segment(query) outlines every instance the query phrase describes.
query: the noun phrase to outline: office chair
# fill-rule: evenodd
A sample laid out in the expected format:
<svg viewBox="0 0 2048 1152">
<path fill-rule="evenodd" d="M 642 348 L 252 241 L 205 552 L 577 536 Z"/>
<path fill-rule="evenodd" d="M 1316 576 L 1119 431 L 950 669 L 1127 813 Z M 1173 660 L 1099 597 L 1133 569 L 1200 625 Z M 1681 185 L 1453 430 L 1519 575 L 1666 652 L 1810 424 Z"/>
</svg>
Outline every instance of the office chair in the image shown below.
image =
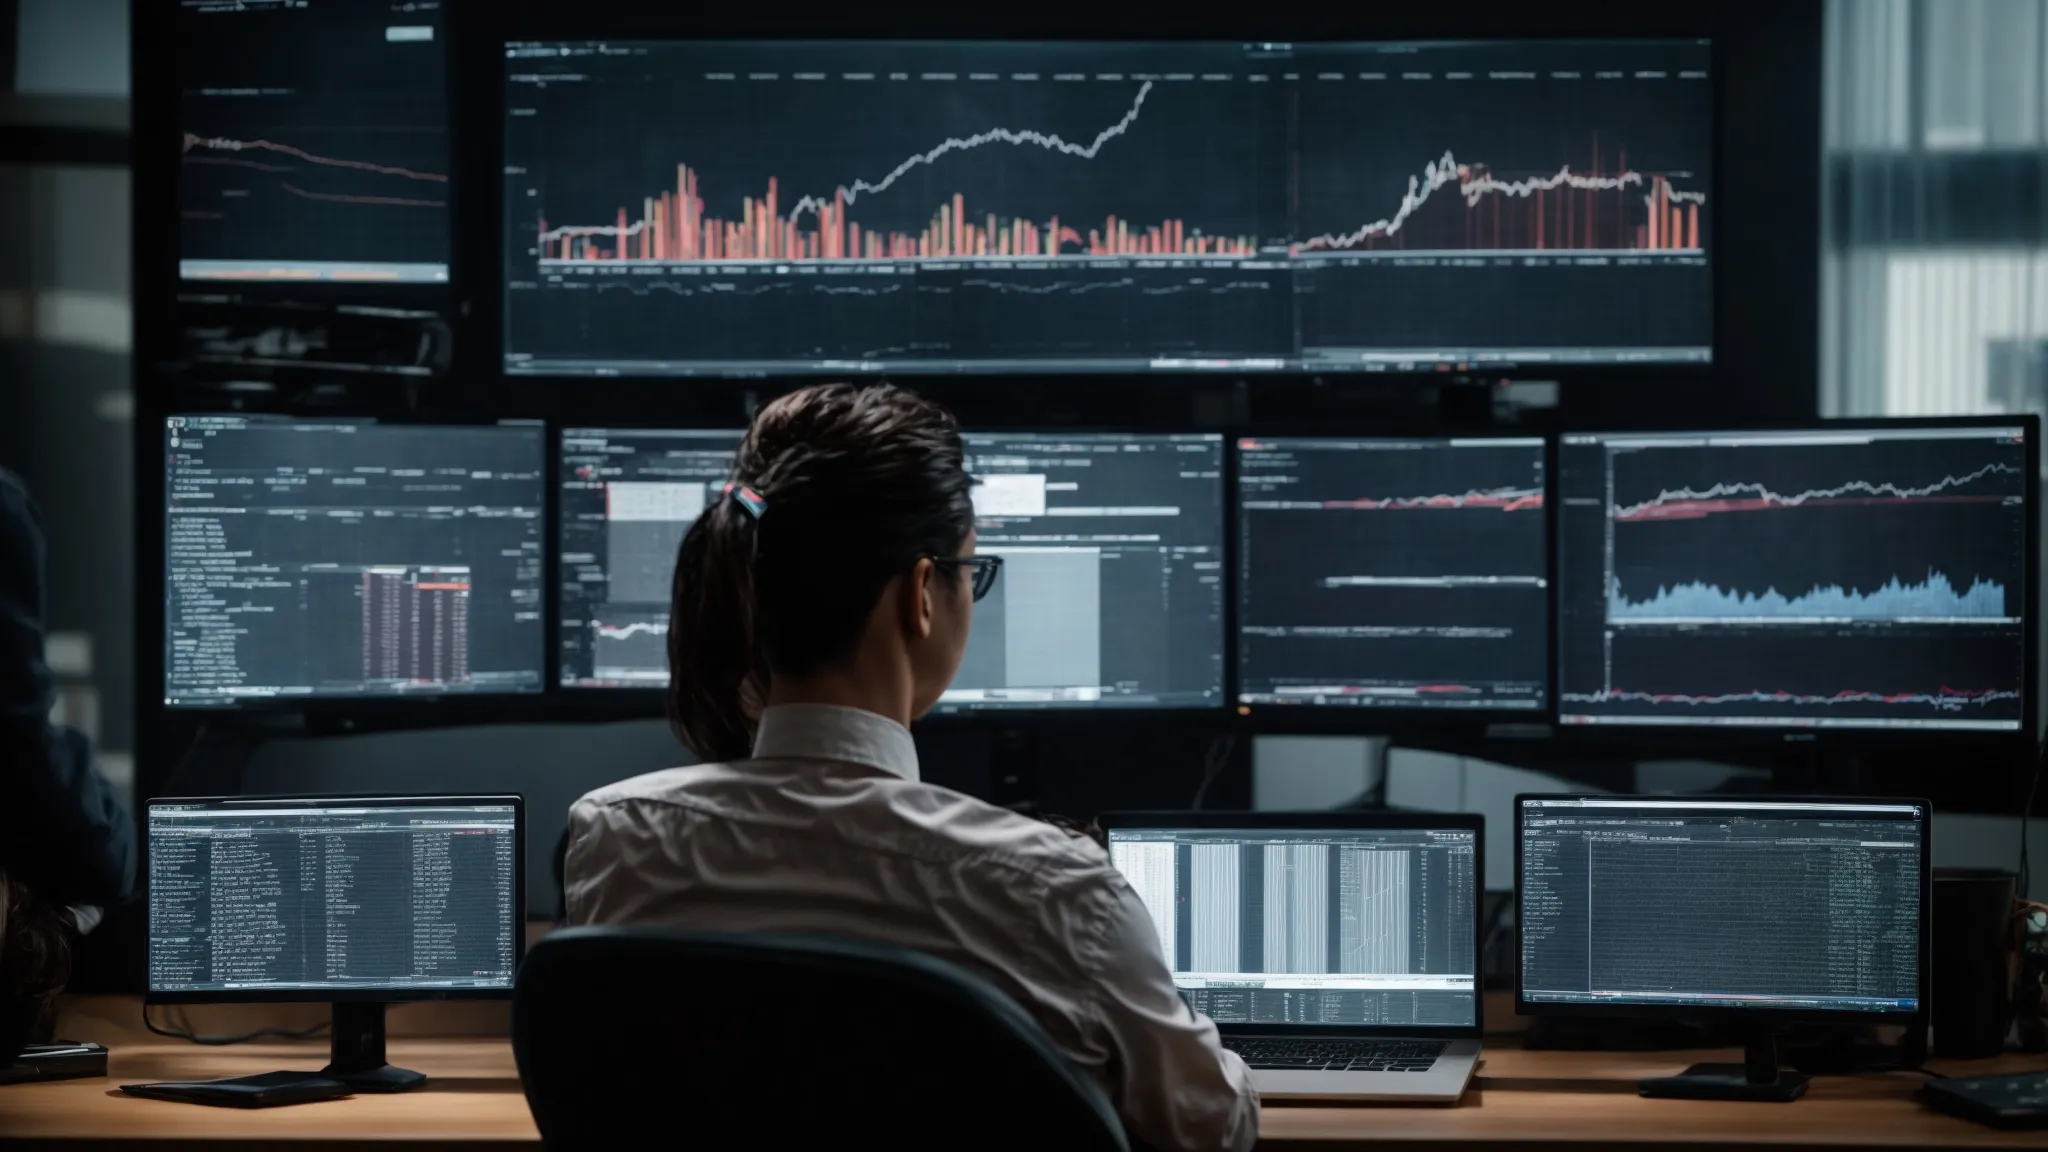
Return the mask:
<svg viewBox="0 0 2048 1152">
<path fill-rule="evenodd" d="M 714 933 L 665 928 L 584 927 L 561 930 L 539 940 L 521 965 L 512 1007 L 512 1045 L 529 1106 L 547 1148 L 638 1147 L 657 1132 L 669 1146 L 936 1149 L 1058 1149 L 1062 1152 L 1129 1152 L 1120 1121 L 1101 1090 L 1071 1065 L 1021 1007 L 985 980 L 932 956 L 890 945 L 840 937 Z"/>
</svg>

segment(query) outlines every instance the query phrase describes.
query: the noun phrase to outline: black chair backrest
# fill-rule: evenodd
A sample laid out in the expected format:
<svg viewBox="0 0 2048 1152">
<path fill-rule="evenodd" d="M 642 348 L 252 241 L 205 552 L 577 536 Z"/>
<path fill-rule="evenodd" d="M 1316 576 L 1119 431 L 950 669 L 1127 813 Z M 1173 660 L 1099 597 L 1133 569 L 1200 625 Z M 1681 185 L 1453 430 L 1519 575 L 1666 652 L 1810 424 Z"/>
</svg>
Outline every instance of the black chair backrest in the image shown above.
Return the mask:
<svg viewBox="0 0 2048 1152">
<path fill-rule="evenodd" d="M 938 1149 L 1041 1148 L 1070 1152 L 1127 1152 L 1120 1121 L 1100 1089 L 1071 1065 L 1023 1009 L 984 979 L 923 953 L 870 941 L 818 936 L 714 933 L 665 928 L 592 927 L 558 930 L 539 941 L 521 965 L 512 1009 L 512 1040 L 518 1068 L 535 1121 L 548 1148 L 741 1147 Z"/>
</svg>

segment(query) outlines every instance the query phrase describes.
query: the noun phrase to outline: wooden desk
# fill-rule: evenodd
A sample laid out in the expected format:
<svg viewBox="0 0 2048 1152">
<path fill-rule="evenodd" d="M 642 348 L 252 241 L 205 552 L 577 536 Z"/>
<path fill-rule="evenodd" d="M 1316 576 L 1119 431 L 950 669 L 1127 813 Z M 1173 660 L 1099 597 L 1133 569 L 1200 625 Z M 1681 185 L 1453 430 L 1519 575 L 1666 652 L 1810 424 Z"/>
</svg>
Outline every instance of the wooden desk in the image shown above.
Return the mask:
<svg viewBox="0 0 2048 1152">
<path fill-rule="evenodd" d="M 1817 1078 L 1804 1099 L 1784 1105 L 1645 1100 L 1635 1095 L 1634 1081 L 1704 1059 L 1740 1060 L 1736 1053 L 1533 1053 L 1498 1045 L 1490 1048 L 1475 1089 L 1458 1108 L 1267 1106 L 1262 1148 L 1416 1148 L 1454 1142 L 1470 1148 L 1630 1147 L 1739 1144 L 1764 1148 L 1843 1146 L 2048 1147 L 2042 1132 L 1999 1133 L 1928 1110 L 1912 1097 L 1922 1078 L 1909 1073 Z M 239 1152 L 268 1148 L 342 1150 L 374 1141 L 383 1149 L 533 1149 L 538 1139 L 519 1087 L 508 1045 L 497 1037 L 393 1037 L 391 1061 L 430 1074 L 429 1084 L 418 1092 L 246 1112 L 137 1099 L 120 1094 L 114 1085 L 142 1080 L 223 1076 L 322 1065 L 326 1048 L 313 1042 L 202 1048 L 147 1036 L 109 1034 L 119 1021 L 87 1016 L 69 1030 L 73 1038 L 99 1040 L 113 1049 L 109 1079 L 0 1086 L 0 1150 L 23 1145 L 193 1149 L 197 1141 L 234 1141 Z M 2042 1057 L 2011 1057 L 1943 1068 L 1980 1074 L 2048 1068 Z"/>
</svg>

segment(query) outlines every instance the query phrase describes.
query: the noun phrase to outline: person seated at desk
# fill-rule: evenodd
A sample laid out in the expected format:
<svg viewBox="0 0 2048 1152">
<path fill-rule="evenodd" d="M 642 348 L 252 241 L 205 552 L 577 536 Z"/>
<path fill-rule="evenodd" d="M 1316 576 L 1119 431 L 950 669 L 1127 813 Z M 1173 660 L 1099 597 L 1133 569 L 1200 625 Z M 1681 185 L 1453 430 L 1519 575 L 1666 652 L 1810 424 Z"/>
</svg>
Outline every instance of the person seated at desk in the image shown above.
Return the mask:
<svg viewBox="0 0 2048 1152">
<path fill-rule="evenodd" d="M 652 773 L 595 790 L 572 805 L 565 867 L 567 920 L 572 924 L 666 924 L 725 931 L 820 931 L 885 940 L 961 963 L 990 977 L 1031 1012 L 1073 1062 L 1103 1085 L 1134 1137 L 1158 1149 L 1248 1149 L 1257 1138 L 1259 1103 L 1242 1060 L 1220 1047 L 1216 1027 L 1177 994 L 1144 905 L 1095 841 L 921 780 L 909 723 L 933 707 L 961 664 L 975 601 L 994 583 L 998 561 L 975 555 L 974 511 L 959 430 L 950 413 L 900 388 L 824 385 L 781 397 L 759 412 L 737 453 L 732 486 L 700 516 L 679 546 L 669 638 L 671 718 L 680 738 L 707 763 Z"/>
<path fill-rule="evenodd" d="M 56 687 L 45 657 L 45 537 L 39 512 L 18 477 L 0 469 L 0 1066 L 11 1061 L 39 1028 L 68 971 L 73 944 L 97 924 L 104 910 L 127 895 L 137 855 L 133 825 L 125 808 L 93 766 L 90 745 L 82 733 L 50 723 Z"/>
</svg>

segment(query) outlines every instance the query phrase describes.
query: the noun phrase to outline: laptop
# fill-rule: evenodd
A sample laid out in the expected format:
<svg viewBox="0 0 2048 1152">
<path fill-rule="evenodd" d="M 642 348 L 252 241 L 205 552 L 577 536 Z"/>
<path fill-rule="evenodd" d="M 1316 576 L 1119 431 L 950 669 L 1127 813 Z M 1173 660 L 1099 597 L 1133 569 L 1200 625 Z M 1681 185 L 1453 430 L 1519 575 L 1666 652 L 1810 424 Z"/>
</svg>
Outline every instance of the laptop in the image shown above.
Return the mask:
<svg viewBox="0 0 2048 1152">
<path fill-rule="evenodd" d="M 1225 1047 L 1243 1056 L 1259 1093 L 1268 1101 L 1296 1100 L 1454 1104 L 1462 1097 L 1480 1059 L 1481 997 L 1478 976 L 1480 909 L 1483 880 L 1483 817 L 1465 814 L 1153 812 L 1103 816 L 1112 860 L 1144 901 L 1182 997 L 1217 1023 Z"/>
</svg>

